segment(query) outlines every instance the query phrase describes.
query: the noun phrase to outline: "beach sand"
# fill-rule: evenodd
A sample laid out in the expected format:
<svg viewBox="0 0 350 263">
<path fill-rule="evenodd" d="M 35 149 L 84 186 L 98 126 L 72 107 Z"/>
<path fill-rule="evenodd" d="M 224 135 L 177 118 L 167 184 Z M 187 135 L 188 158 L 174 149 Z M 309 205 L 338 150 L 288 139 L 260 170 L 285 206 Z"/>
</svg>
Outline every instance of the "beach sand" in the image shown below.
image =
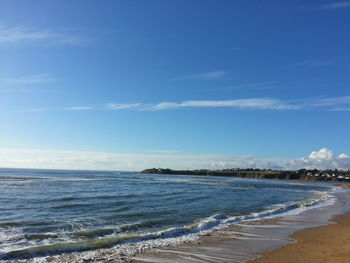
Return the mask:
<svg viewBox="0 0 350 263">
<path fill-rule="evenodd" d="M 167 263 L 180 262 L 223 262 L 227 263 L 236 262 L 259 263 L 350 263 L 350 213 L 336 217 L 332 220 L 334 224 L 313 228 L 308 228 L 295 233 L 290 237 L 298 242 L 290 243 L 278 249 L 262 253 L 257 259 L 246 261 L 246 254 L 254 243 L 247 237 L 247 243 L 233 243 L 234 239 L 238 237 L 240 229 L 236 226 L 226 231 L 222 231 L 216 232 L 209 236 L 202 237 L 198 243 L 193 244 L 184 244 L 174 247 L 160 249 L 156 249 L 135 257 L 130 262 L 136 263 L 147 262 L 163 262 Z M 265 220 L 267 221 L 258 223 L 266 224 L 275 223 L 271 220 Z M 259 242 L 259 247 L 266 251 L 271 250 L 266 247 L 264 249 Z M 241 256 L 237 253 L 237 244 L 241 245 L 239 249 Z"/>
<path fill-rule="evenodd" d="M 329 263 L 350 263 L 350 212 L 344 215 L 335 217 L 332 221 L 337 222 L 335 224 L 314 228 L 302 230 L 292 235 L 292 238 L 296 240 L 296 243 L 289 244 L 279 249 L 265 253 L 256 260 L 246 261 L 250 263 L 278 263 L 282 262 L 287 263 L 297 263 L 301 262 L 306 263 L 316 263 L 320 262 Z"/>
<path fill-rule="evenodd" d="M 153 263 L 172 263 L 179 262 L 183 263 L 198 262 L 214 263 L 219 262 L 242 262 L 247 259 L 246 255 L 249 254 L 250 247 L 248 246 L 252 245 L 261 247 L 261 252 L 269 250 L 269 247 L 262 247 L 264 246 L 254 244 L 254 241 L 261 243 L 257 240 L 251 240 L 249 234 L 240 231 L 242 230 L 241 225 L 234 225 L 222 231 L 216 231 L 207 235 L 201 235 L 198 241 L 194 242 L 185 243 L 174 246 L 159 248 L 142 253 L 132 258 L 129 262 L 138 263 L 152 262 Z M 266 225 L 275 224 L 278 219 L 269 219 L 246 223 L 245 226 L 250 225 L 252 226 L 257 225 L 261 226 Z M 241 242 L 237 243 L 236 242 L 239 238 Z"/>
<path fill-rule="evenodd" d="M 133 257 L 127 262 L 140 263 L 150 262 L 155 263 L 185 263 L 198 262 L 214 263 L 218 262 L 229 263 L 239 263 L 243 262 L 256 263 L 320 263 L 331 263 L 350 262 L 350 228 L 349 195 L 344 193 L 343 197 L 339 196 L 338 202 L 333 206 L 328 206 L 317 209 L 313 209 L 299 215 L 254 221 L 237 224 L 225 229 L 214 232 L 207 236 L 201 236 L 197 242 L 184 243 L 177 246 L 158 248 L 144 252 Z M 339 216 L 334 217 L 337 213 Z"/>
</svg>

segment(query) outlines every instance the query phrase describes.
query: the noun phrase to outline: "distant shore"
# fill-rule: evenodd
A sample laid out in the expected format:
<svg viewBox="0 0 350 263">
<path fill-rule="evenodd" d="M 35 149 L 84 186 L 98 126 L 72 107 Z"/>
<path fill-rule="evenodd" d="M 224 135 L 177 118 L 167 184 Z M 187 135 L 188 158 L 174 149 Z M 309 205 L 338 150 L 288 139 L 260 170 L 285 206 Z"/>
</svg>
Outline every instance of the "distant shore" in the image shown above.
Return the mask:
<svg viewBox="0 0 350 263">
<path fill-rule="evenodd" d="M 236 177 L 243 178 L 266 179 L 275 179 L 294 180 L 317 181 L 345 182 L 350 182 L 350 171 L 338 170 L 337 169 L 333 170 L 304 169 L 294 170 L 280 170 L 264 169 L 248 168 L 244 169 L 238 168 L 229 169 L 213 170 L 202 169 L 198 170 L 174 170 L 166 168 L 152 168 L 141 171 L 141 173 L 146 174 L 153 174 L 176 175 L 185 175 L 208 176 L 215 176 Z"/>
</svg>

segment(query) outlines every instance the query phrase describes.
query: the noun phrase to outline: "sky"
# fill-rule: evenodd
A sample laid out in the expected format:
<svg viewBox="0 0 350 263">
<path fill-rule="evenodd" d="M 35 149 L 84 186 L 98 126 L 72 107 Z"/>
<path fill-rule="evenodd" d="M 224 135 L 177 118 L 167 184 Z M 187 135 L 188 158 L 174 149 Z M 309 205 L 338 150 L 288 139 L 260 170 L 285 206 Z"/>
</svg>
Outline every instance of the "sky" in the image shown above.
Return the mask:
<svg viewBox="0 0 350 263">
<path fill-rule="evenodd" d="M 249 167 L 291 169 L 306 167 L 350 169 L 350 120 L 350 1 L 315 0 L 311 1 L 189 0 L 108 1 L 76 0 L 46 1 L 0 0 L 0 167 L 127 170 L 138 170 L 153 167 L 166 167 L 178 169 Z"/>
</svg>

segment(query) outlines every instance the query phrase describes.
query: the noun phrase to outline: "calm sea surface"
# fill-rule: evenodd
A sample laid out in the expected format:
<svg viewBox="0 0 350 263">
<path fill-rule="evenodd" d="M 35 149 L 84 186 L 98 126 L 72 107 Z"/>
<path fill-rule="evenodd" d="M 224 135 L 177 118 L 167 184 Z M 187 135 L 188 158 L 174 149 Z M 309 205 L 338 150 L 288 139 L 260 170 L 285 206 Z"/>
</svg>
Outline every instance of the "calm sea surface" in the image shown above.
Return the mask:
<svg viewBox="0 0 350 263">
<path fill-rule="evenodd" d="M 89 251 L 116 246 L 130 242 L 136 244 L 140 241 L 153 240 L 159 243 L 168 239 L 178 240 L 223 226 L 246 220 L 288 213 L 313 206 L 329 198 L 327 192 L 332 188 L 321 185 L 289 184 L 280 181 L 244 179 L 220 177 L 149 175 L 126 172 L 41 170 L 25 169 L 0 169 L 0 260 L 24 259 L 57 255 L 66 252 Z"/>
</svg>

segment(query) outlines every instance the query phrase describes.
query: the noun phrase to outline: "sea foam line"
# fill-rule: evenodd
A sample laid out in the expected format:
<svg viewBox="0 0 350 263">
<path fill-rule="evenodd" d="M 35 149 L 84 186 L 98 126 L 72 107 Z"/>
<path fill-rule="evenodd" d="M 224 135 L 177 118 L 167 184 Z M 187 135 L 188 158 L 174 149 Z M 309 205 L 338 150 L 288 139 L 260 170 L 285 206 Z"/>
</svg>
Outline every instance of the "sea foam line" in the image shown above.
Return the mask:
<svg viewBox="0 0 350 263">
<path fill-rule="evenodd" d="M 0 255 L 0 260 L 8 260 L 25 259 L 37 257 L 35 261 L 45 262 L 45 257 L 48 256 L 55 257 L 62 257 L 57 254 L 73 252 L 78 258 L 96 258 L 102 251 L 104 255 L 112 253 L 115 258 L 120 254 L 130 256 L 148 249 L 173 245 L 188 242 L 197 241 L 200 235 L 207 234 L 226 228 L 239 223 L 290 215 L 296 215 L 306 210 L 331 205 L 335 203 L 336 197 L 330 193 L 339 190 L 335 188 L 327 193 L 315 191 L 318 197 L 297 203 L 278 204 L 271 208 L 260 212 L 247 215 L 229 217 L 221 214 L 216 214 L 186 226 L 171 228 L 156 232 L 139 235 L 128 235 L 105 238 L 83 242 L 62 243 L 22 249 L 13 251 Z"/>
</svg>

